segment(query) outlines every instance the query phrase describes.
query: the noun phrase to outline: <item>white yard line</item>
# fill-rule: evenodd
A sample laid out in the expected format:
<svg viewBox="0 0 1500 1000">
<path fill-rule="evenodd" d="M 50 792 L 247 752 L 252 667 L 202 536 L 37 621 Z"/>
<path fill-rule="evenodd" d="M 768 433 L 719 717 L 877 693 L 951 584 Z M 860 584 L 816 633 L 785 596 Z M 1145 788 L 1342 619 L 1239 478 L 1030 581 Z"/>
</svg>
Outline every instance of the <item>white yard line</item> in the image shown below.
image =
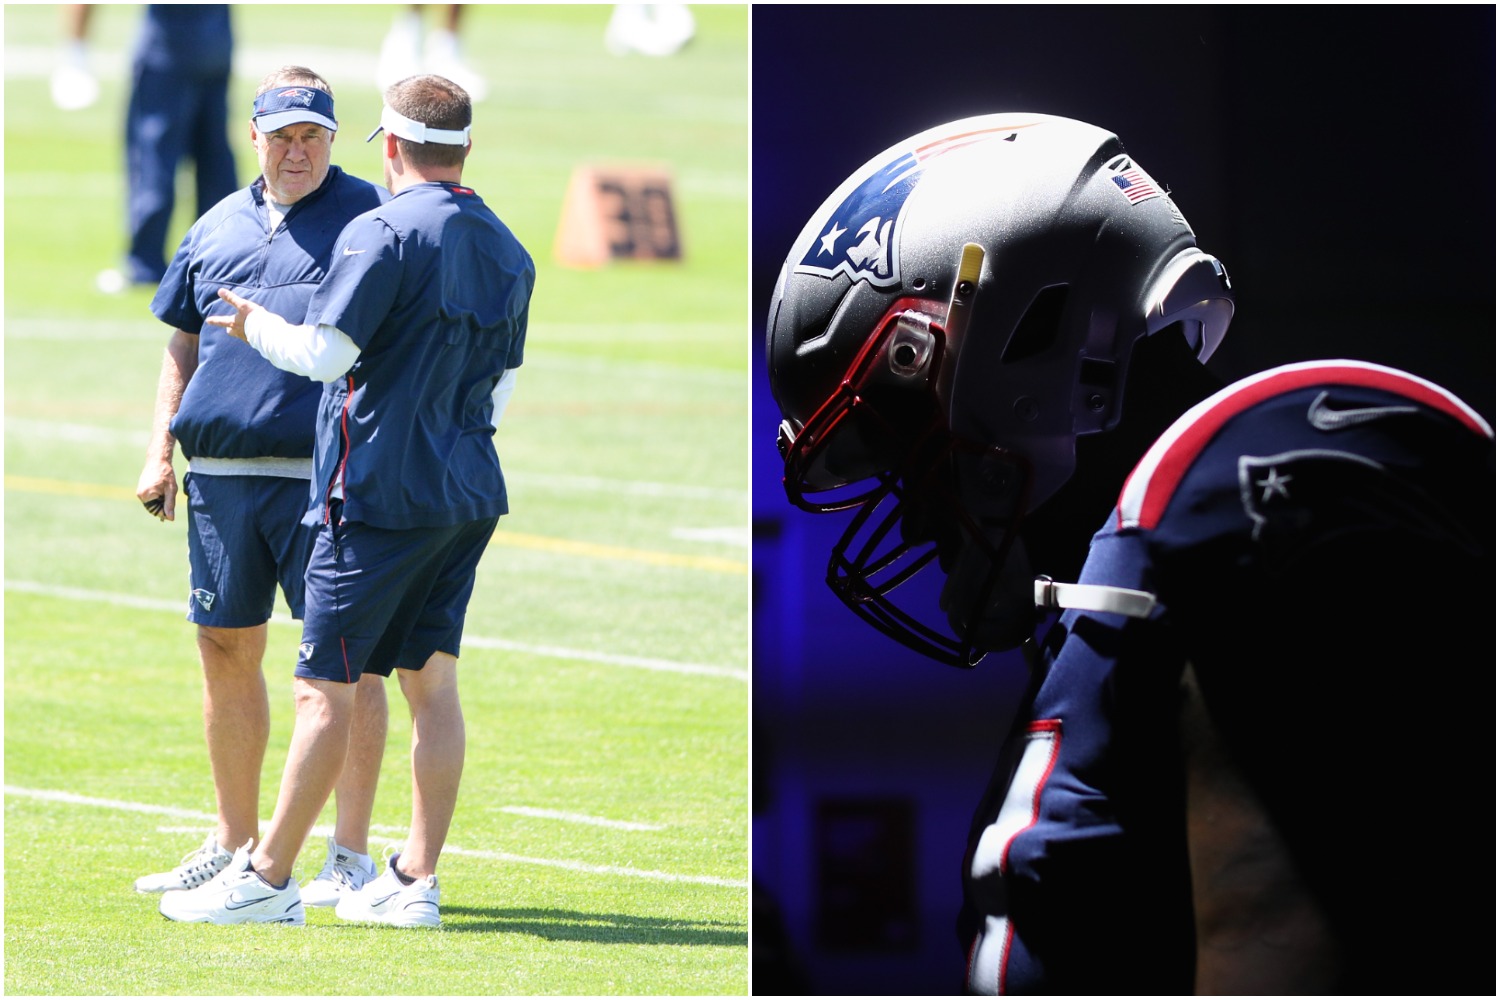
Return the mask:
<svg viewBox="0 0 1500 1000">
<path fill-rule="evenodd" d="M 553 868 L 584 873 L 639 878 L 664 882 L 712 885 L 748 889 L 748 881 L 711 876 L 688 875 L 640 869 L 627 866 L 593 864 L 582 862 L 524 856 L 504 852 L 460 847 L 449 844 L 442 849 L 444 854 Z M 62 791 L 30 789 L 5 784 L 4 793 L 10 796 L 82 806 L 197 820 L 211 824 L 217 821 L 215 816 L 191 810 L 111 799 L 94 798 Z M 207 827 L 161 827 L 160 831 L 171 833 L 184 832 L 202 835 Z M 373 843 L 400 846 L 402 840 L 383 837 L 370 837 Z M 314 835 L 329 836 L 332 828 L 320 827 L 313 830 Z M 574 814 L 548 813 L 550 818 L 561 818 Z M 383 831 L 405 832 L 389 827 L 374 827 Z M 533 815 L 545 812 L 538 810 L 527 814 Z"/>
<path fill-rule="evenodd" d="M 614 496 L 630 496 L 737 503 L 748 503 L 747 490 L 579 475 L 538 473 L 506 469 L 505 474 L 508 483 L 524 488 L 548 489 L 561 492 L 602 493 Z M 121 445 L 144 448 L 149 436 L 146 429 L 132 430 L 20 417 L 6 417 L 5 430 L 28 440 L 51 440 L 82 444 Z M 686 529 L 672 531 L 674 536 L 708 542 L 748 545 L 748 531 L 740 528 Z"/>
<path fill-rule="evenodd" d="M 748 670 L 737 668 L 608 653 L 557 646 L 534 644 L 477 635 L 466 634 L 462 643 L 475 648 L 514 652 L 560 659 L 689 675 L 712 676 L 748 682 Z M 186 600 L 175 601 L 28 581 L 7 579 L 4 584 L 5 590 L 85 603 L 99 603 L 186 615 Z M 270 624 L 300 627 L 299 623 L 286 617 L 274 616 Z"/>
<path fill-rule="evenodd" d="M 634 822 L 613 820 L 589 816 L 581 814 L 521 806 L 500 807 L 501 812 L 537 818 L 547 819 L 633 831 L 658 831 L 666 828 L 661 826 Z"/>
</svg>

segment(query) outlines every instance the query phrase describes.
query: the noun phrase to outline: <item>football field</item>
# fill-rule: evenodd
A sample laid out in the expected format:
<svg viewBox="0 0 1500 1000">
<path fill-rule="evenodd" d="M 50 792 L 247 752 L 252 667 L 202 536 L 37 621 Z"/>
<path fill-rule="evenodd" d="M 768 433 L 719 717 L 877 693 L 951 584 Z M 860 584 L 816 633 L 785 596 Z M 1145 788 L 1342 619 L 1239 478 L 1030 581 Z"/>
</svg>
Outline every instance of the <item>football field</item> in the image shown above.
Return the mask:
<svg viewBox="0 0 1500 1000">
<path fill-rule="evenodd" d="M 170 868 L 212 830 L 214 803 L 202 730 L 202 686 L 187 605 L 186 526 L 152 519 L 135 499 L 167 328 L 149 313 L 150 290 L 95 291 L 95 274 L 119 264 L 125 241 L 122 123 L 139 5 L 99 6 L 92 32 L 103 94 L 92 108 L 62 113 L 47 95 L 60 24 L 55 5 L 4 8 L 4 921 L 6 994 L 743 995 L 748 991 L 748 610 L 747 385 L 748 31 L 746 6 L 696 5 L 697 37 L 673 57 L 611 56 L 603 45 L 608 5 L 472 5 L 465 14 L 465 53 L 489 82 L 489 98 L 475 106 L 474 151 L 463 176 L 529 248 L 539 268 L 523 369 L 496 439 L 512 505 L 480 567 L 459 671 L 469 744 L 457 813 L 440 868 L 444 927 L 428 933 L 356 926 L 310 907 L 307 927 L 175 925 L 131 885 L 138 875 Z M 362 142 L 380 118 L 374 59 L 396 6 L 236 5 L 231 130 L 243 185 L 257 174 L 245 123 L 257 79 L 284 63 L 307 64 L 333 84 L 341 127 L 332 162 L 378 182 L 379 145 Z M 557 264 L 552 251 L 573 169 L 594 164 L 667 168 L 683 258 L 574 269 Z M 273 721 L 261 792 L 262 825 L 270 818 L 292 725 L 291 672 L 300 630 L 278 605 L 265 664 Z M 371 853 L 402 843 L 410 813 L 409 722 L 397 683 L 389 682 L 391 728 L 375 810 Z M 303 881 L 321 867 L 332 803 L 297 863 Z M 191 222 L 191 173 L 182 174 L 172 245 Z"/>
</svg>

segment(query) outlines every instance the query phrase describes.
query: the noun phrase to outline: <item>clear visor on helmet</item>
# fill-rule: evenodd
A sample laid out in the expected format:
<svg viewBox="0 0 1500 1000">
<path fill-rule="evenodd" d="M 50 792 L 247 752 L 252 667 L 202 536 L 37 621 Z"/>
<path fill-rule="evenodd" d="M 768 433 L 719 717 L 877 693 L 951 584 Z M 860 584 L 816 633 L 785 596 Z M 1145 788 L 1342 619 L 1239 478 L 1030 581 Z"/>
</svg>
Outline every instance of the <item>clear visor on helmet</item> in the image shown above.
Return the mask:
<svg viewBox="0 0 1500 1000">
<path fill-rule="evenodd" d="M 933 301 L 907 298 L 895 302 L 852 362 L 836 389 L 799 429 L 791 420 L 782 421 L 777 442 L 784 461 L 784 485 L 790 502 L 807 511 L 826 512 L 849 509 L 886 489 L 893 476 L 898 476 L 921 441 L 944 424 L 935 389 L 945 346 L 942 319 L 932 313 Z"/>
</svg>

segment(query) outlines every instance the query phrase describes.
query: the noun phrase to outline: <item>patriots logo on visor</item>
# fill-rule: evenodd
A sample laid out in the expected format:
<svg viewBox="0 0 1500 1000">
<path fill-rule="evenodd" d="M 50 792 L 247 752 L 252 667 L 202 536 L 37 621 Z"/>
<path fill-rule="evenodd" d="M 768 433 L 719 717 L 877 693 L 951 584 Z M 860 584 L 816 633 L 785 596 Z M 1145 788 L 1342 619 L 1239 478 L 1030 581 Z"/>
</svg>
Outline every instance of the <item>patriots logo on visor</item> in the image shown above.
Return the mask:
<svg viewBox="0 0 1500 1000">
<path fill-rule="evenodd" d="M 933 159 L 953 150 L 992 139 L 1011 139 L 1027 123 L 942 136 L 898 156 L 859 182 L 822 224 L 818 234 L 796 264 L 794 271 L 832 277 L 841 273 L 856 281 L 863 280 L 880 289 L 901 284 L 898 238 L 907 201 Z"/>
<path fill-rule="evenodd" d="M 305 89 L 297 88 L 280 91 L 277 96 L 286 100 L 305 106 L 310 106 L 314 98 L 313 92 Z"/>
</svg>

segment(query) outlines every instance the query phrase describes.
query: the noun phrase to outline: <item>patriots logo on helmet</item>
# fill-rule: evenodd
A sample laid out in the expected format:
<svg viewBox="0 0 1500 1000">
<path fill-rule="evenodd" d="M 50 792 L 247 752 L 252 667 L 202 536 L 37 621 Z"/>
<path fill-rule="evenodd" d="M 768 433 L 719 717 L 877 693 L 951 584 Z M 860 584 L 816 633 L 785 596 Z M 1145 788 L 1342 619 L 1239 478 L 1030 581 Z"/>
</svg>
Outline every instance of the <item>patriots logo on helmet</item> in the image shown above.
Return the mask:
<svg viewBox="0 0 1500 1000">
<path fill-rule="evenodd" d="M 306 106 L 310 106 L 314 98 L 314 94 L 309 90 L 298 88 L 292 88 L 278 93 L 278 97 Z"/>
<path fill-rule="evenodd" d="M 874 172 L 852 191 L 823 224 L 819 235 L 807 249 L 796 268 L 797 272 L 819 274 L 830 277 L 841 273 L 856 281 L 863 279 L 880 288 L 900 283 L 899 266 L 893 234 L 905 202 L 922 174 L 921 166 L 914 155 L 907 153 Z"/>
<path fill-rule="evenodd" d="M 829 215 L 793 270 L 832 278 L 841 273 L 855 281 L 864 280 L 878 288 L 895 286 L 901 283 L 898 235 L 907 201 L 932 159 L 959 148 L 994 139 L 1014 139 L 1018 130 L 1029 127 L 1030 122 L 966 131 L 937 138 L 899 156 L 875 170 L 855 187 Z"/>
</svg>

